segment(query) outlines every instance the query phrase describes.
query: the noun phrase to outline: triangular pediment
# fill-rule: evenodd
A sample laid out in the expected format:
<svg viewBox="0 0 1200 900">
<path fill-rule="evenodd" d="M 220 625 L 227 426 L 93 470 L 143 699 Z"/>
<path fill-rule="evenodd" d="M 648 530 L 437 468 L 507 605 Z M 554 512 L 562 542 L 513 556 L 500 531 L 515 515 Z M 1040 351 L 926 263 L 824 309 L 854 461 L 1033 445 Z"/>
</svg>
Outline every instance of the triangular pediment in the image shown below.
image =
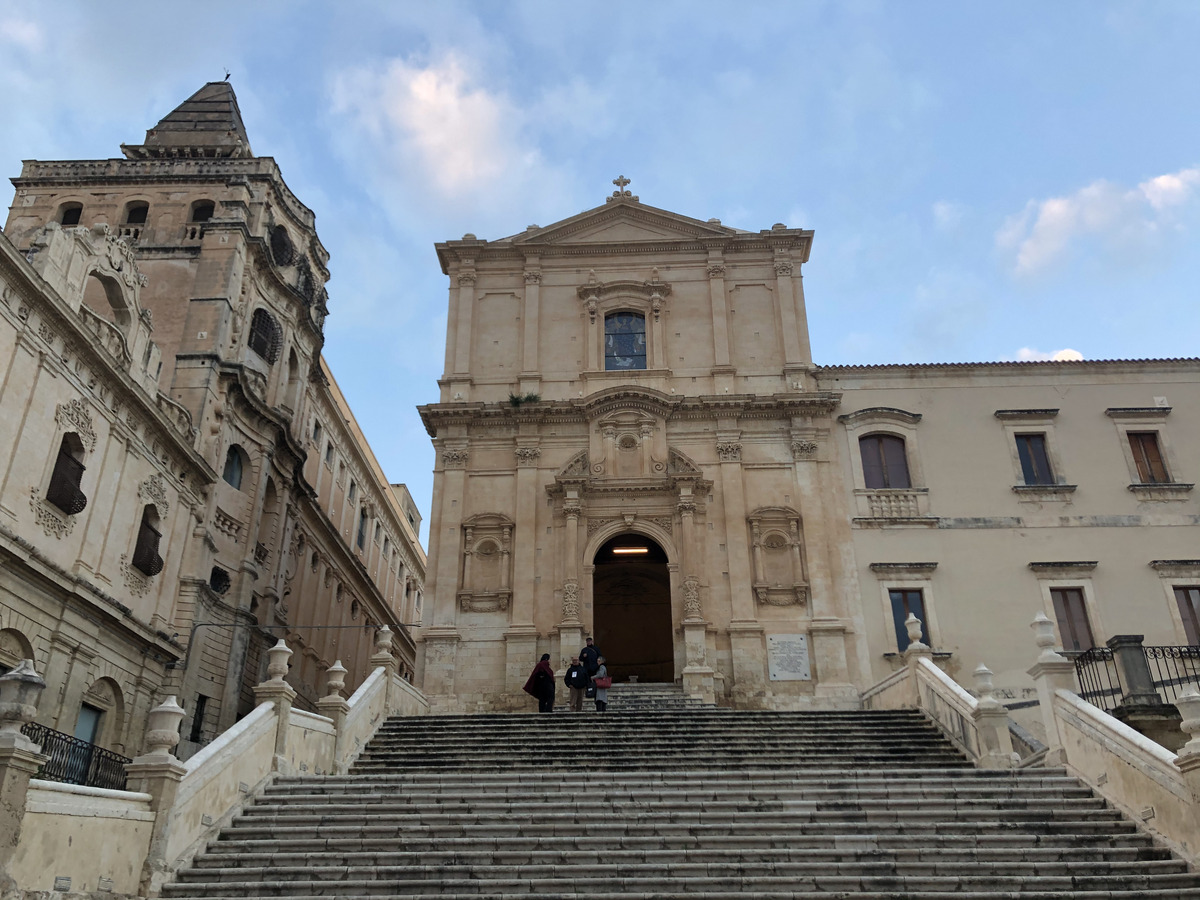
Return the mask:
<svg viewBox="0 0 1200 900">
<path fill-rule="evenodd" d="M 551 244 L 559 245 L 566 244 L 633 243 L 651 241 L 688 241 L 707 238 L 731 236 L 743 232 L 714 222 L 707 222 L 648 206 L 639 202 L 620 199 L 542 228 L 528 230 L 505 240 L 522 245 Z"/>
</svg>

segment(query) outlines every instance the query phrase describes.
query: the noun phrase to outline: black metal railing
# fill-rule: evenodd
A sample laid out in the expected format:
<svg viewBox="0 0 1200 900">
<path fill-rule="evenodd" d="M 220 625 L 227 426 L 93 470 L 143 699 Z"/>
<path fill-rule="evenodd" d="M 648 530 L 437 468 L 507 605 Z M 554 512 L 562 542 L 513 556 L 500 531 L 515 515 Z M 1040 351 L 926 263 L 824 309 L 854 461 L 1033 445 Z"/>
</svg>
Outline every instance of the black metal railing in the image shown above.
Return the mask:
<svg viewBox="0 0 1200 900">
<path fill-rule="evenodd" d="M 41 753 L 50 757 L 34 776 L 39 779 L 95 787 L 122 790 L 126 788 L 126 774 L 125 765 L 130 759 L 85 741 L 36 723 L 27 723 L 21 730 L 28 738 L 41 745 Z"/>
<path fill-rule="evenodd" d="M 1139 648 L 1150 673 L 1151 685 L 1163 703 L 1172 704 L 1188 685 L 1193 685 L 1200 689 L 1200 646 L 1144 646 Z M 1075 669 L 1081 698 L 1110 713 L 1121 704 L 1129 689 L 1122 682 L 1120 670 L 1112 650 L 1106 647 L 1094 647 L 1074 657 Z"/>
</svg>

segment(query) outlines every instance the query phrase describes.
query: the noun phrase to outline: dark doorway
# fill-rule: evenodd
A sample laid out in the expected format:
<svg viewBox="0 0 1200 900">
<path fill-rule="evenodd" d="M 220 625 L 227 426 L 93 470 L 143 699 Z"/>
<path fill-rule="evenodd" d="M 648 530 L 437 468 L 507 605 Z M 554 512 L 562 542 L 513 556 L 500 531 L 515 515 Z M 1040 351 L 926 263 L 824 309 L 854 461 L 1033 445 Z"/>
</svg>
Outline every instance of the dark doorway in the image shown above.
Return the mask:
<svg viewBox="0 0 1200 900">
<path fill-rule="evenodd" d="M 656 542 L 642 535 L 624 534 L 608 540 L 595 555 L 593 581 L 594 635 L 597 646 L 606 657 L 609 671 L 616 682 L 628 681 L 632 675 L 640 682 L 674 682 L 674 657 L 670 594 L 670 581 L 666 554 Z"/>
</svg>

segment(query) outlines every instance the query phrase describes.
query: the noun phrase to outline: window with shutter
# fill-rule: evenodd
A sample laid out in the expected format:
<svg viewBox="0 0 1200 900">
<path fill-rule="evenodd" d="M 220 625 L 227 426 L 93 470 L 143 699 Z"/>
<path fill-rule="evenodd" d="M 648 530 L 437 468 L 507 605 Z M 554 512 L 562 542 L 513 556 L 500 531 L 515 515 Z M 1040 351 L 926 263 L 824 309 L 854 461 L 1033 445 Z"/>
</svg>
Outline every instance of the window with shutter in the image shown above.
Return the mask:
<svg viewBox="0 0 1200 900">
<path fill-rule="evenodd" d="M 248 344 L 251 349 L 271 365 L 278 359 L 282 343 L 282 330 L 275 318 L 266 309 L 258 308 L 253 314 L 249 333 Z"/>
<path fill-rule="evenodd" d="M 1171 479 L 1167 473 L 1159 445 L 1157 432 L 1129 432 L 1128 437 L 1140 482 L 1144 484 L 1162 484 L 1169 483 Z"/>
<path fill-rule="evenodd" d="M 1062 645 L 1065 651 L 1085 651 L 1091 649 L 1095 644 L 1086 609 L 1083 588 L 1054 588 L 1050 590 Z"/>
<path fill-rule="evenodd" d="M 76 515 L 87 506 L 87 499 L 80 487 L 85 467 L 80 458 L 82 454 L 82 443 L 75 433 L 68 433 L 62 438 L 54 468 L 46 494 L 46 500 L 68 515 Z"/>
<path fill-rule="evenodd" d="M 904 439 L 895 435 L 885 434 L 871 434 L 859 439 L 865 487 L 869 489 L 906 489 L 911 487 Z"/>
<path fill-rule="evenodd" d="M 132 559 L 132 565 L 147 576 L 154 576 L 162 571 L 164 563 L 158 553 L 161 535 L 157 527 L 157 515 L 153 506 L 148 505 L 144 509 L 142 518 Z"/>
</svg>

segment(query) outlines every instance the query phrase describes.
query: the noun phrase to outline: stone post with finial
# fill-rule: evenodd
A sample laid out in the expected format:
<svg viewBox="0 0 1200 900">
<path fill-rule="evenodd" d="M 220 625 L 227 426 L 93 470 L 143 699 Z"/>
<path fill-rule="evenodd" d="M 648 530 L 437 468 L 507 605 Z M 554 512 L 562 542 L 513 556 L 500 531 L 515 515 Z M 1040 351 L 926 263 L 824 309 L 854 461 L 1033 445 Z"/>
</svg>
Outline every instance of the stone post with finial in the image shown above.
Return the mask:
<svg viewBox="0 0 1200 900">
<path fill-rule="evenodd" d="M 40 753 L 40 746 L 22 733 L 21 728 L 33 720 L 37 712 L 37 702 L 46 684 L 34 668 L 32 660 L 25 659 L 10 672 L 0 677 L 0 892 L 6 894 L 19 888 L 9 873 L 19 841 L 25 812 L 29 781 L 48 757 Z"/>
<path fill-rule="evenodd" d="M 1193 685 L 1186 688 L 1177 697 L 1175 703 L 1182 717 L 1180 728 L 1189 739 L 1179 751 L 1175 763 L 1182 773 L 1190 789 L 1194 801 L 1200 805 L 1200 691 Z"/>
<path fill-rule="evenodd" d="M 927 659 L 932 661 L 933 652 L 930 646 L 922 641 L 923 631 L 923 623 L 911 611 L 904 623 L 910 643 L 904 652 L 903 657 L 909 669 L 909 678 L 910 702 L 916 707 L 920 708 L 920 693 L 917 673 L 920 659 Z"/>
<path fill-rule="evenodd" d="M 1040 653 L 1034 666 L 1027 671 L 1034 680 L 1046 735 L 1047 751 L 1044 764 L 1048 766 L 1063 765 L 1066 761 L 1066 753 L 1055 712 L 1055 696 L 1058 689 L 1073 691 L 1075 687 L 1075 668 L 1073 663 L 1057 652 L 1054 623 L 1040 610 L 1031 624 Z"/>
<path fill-rule="evenodd" d="M 267 673 L 268 680 L 253 687 L 257 704 L 271 703 L 275 706 L 276 720 L 276 736 L 273 769 L 288 775 L 291 771 L 291 765 L 287 758 L 288 749 L 287 743 L 291 712 L 297 691 L 284 680 L 289 668 L 289 660 L 292 652 L 282 637 L 267 651 L 268 661 Z"/>
<path fill-rule="evenodd" d="M 347 671 L 339 659 L 326 671 L 326 696 L 317 701 L 316 705 L 319 713 L 333 720 L 335 731 L 335 744 L 331 771 L 335 774 L 345 774 L 348 768 L 345 762 L 345 724 L 349 706 L 348 701 L 342 697 Z"/>
<path fill-rule="evenodd" d="M 1008 710 L 995 697 L 993 691 L 993 674 L 983 663 L 974 670 L 975 689 L 978 696 L 977 705 L 972 714 L 979 739 L 979 767 L 985 769 L 1007 769 L 1013 766 L 1013 749 L 1009 727 Z"/>
<path fill-rule="evenodd" d="M 398 669 L 398 665 L 392 651 L 393 633 L 385 623 L 376 633 L 373 653 L 369 660 L 372 670 L 379 668 L 385 669 L 385 715 L 391 715 L 393 707 L 398 701 L 397 692 L 393 685 Z"/>
<path fill-rule="evenodd" d="M 145 740 L 146 752 L 126 765 L 127 789 L 151 795 L 150 807 L 155 816 L 148 852 L 141 874 L 139 894 L 145 897 L 159 896 L 162 886 L 173 874 L 172 860 L 168 858 L 167 850 L 173 822 L 172 812 L 181 780 L 186 772 L 185 766 L 171 753 L 179 741 L 179 724 L 185 714 L 173 695 L 148 713 Z"/>
</svg>

